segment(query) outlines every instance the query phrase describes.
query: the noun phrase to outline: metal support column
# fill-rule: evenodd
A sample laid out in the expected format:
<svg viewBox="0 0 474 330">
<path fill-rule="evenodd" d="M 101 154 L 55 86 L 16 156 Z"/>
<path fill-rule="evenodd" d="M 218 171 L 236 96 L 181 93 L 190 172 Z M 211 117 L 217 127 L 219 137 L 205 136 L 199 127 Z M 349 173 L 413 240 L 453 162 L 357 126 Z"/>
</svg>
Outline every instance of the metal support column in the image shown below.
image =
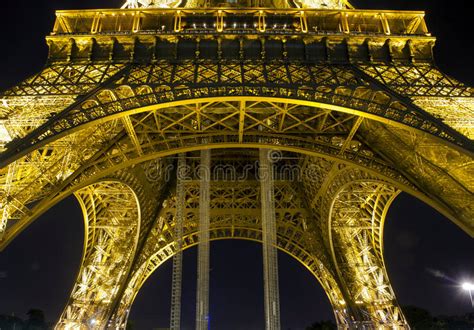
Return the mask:
<svg viewBox="0 0 474 330">
<path fill-rule="evenodd" d="M 201 153 L 200 180 L 200 198 L 199 203 L 200 213 L 198 239 L 199 239 L 198 250 L 197 292 L 196 309 L 196 330 L 207 330 L 209 327 L 209 267 L 210 249 L 209 234 L 210 218 L 209 214 L 210 202 L 210 168 L 211 150 L 202 150 Z"/>
<path fill-rule="evenodd" d="M 175 226 L 174 230 L 176 245 L 176 253 L 173 259 L 172 288 L 171 299 L 171 306 L 170 329 L 173 330 L 180 330 L 181 308 L 182 276 L 182 268 L 183 258 L 182 253 L 183 241 L 182 243 L 183 235 L 183 224 L 185 217 L 185 194 L 184 179 L 186 168 L 185 154 L 180 154 L 178 159 L 177 174 L 176 203 Z"/>
<path fill-rule="evenodd" d="M 265 307 L 265 324 L 267 330 L 280 330 L 280 314 L 279 295 L 278 272 L 277 245 L 275 203 L 274 195 L 273 172 L 272 165 L 270 161 L 270 150 L 264 149 L 259 149 L 259 175 L 261 190 L 261 206 L 262 228 L 263 256 L 264 285 Z"/>
</svg>

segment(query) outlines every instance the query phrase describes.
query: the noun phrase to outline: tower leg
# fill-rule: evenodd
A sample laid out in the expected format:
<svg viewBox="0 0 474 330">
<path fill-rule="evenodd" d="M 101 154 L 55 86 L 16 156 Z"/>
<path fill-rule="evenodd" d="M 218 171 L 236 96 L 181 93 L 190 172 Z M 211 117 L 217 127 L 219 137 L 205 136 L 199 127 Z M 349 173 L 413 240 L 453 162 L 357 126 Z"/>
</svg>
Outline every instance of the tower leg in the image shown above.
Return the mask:
<svg viewBox="0 0 474 330">
<path fill-rule="evenodd" d="M 80 203 L 85 219 L 85 242 L 83 259 L 80 271 L 67 305 L 55 329 L 103 329 L 108 327 L 108 320 L 113 308 L 113 303 L 117 296 L 128 272 L 136 249 L 138 239 L 140 223 L 140 214 L 138 202 L 135 193 L 125 184 L 115 181 L 105 181 L 94 184 L 75 193 Z"/>
<path fill-rule="evenodd" d="M 333 183 L 333 193 L 329 192 L 327 198 L 332 200 L 322 207 L 328 210 L 330 246 L 337 272 L 347 297 L 350 298 L 349 305 L 356 319 L 351 322 L 350 327 L 360 329 L 377 329 L 381 328 L 400 329 L 410 329 L 397 302 L 387 274 L 383 258 L 383 224 L 389 206 L 399 191 L 386 183 L 366 177 L 355 171 L 349 171 L 344 175 L 340 175 Z"/>
<path fill-rule="evenodd" d="M 210 217 L 209 213 L 210 203 L 210 162 L 211 154 L 210 150 L 201 150 L 201 157 L 200 180 L 199 223 L 198 239 L 199 241 L 198 248 L 197 297 L 196 304 L 196 330 L 207 330 L 209 326 L 209 272 L 210 246 L 209 237 Z"/>
<path fill-rule="evenodd" d="M 264 291 L 265 301 L 265 324 L 267 330 L 280 330 L 280 311 L 279 298 L 278 275 L 278 264 L 276 243 L 276 220 L 273 175 L 272 165 L 270 161 L 270 151 L 266 149 L 260 149 L 259 154 L 260 165 L 259 170 L 261 193 L 262 236 L 263 250 Z"/>
</svg>

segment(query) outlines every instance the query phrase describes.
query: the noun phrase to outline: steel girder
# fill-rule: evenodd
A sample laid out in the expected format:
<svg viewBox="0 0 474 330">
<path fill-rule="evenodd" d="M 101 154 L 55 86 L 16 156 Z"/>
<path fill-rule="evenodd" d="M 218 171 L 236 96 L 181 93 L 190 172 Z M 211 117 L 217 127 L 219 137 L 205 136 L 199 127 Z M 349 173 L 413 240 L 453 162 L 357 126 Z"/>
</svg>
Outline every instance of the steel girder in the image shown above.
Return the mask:
<svg viewBox="0 0 474 330">
<path fill-rule="evenodd" d="M 201 150 L 200 159 L 200 179 L 199 206 L 200 210 L 198 232 L 198 254 L 197 258 L 198 262 L 197 277 L 196 304 L 196 330 L 206 330 L 210 328 L 209 305 L 210 256 L 210 245 L 209 236 L 210 216 L 209 218 L 210 202 L 211 150 Z"/>
</svg>

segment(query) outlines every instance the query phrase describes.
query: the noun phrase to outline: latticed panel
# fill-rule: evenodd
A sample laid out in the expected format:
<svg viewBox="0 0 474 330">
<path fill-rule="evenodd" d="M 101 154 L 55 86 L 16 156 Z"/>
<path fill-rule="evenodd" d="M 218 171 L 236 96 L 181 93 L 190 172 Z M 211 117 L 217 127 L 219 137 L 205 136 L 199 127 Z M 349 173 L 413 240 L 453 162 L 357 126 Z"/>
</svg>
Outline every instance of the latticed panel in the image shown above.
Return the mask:
<svg viewBox="0 0 474 330">
<path fill-rule="evenodd" d="M 56 327 L 58 329 L 79 329 L 100 328 L 108 326 L 108 318 L 111 312 L 112 303 L 116 298 L 128 272 L 134 255 L 139 234 L 140 216 L 139 206 L 135 195 L 128 186 L 118 182 L 109 181 L 98 183 L 83 189 L 76 194 L 83 210 L 85 219 L 85 244 L 83 258 L 79 274 L 66 307 Z"/>
<path fill-rule="evenodd" d="M 408 65 L 400 64 L 393 64 L 389 65 L 381 64 L 362 64 L 358 66 L 366 73 L 373 77 L 384 85 L 393 89 L 402 95 L 410 97 L 420 96 L 429 97 L 473 97 L 473 89 L 450 77 L 443 73 L 435 66 L 431 64 L 412 64 Z"/>
<path fill-rule="evenodd" d="M 398 194 L 398 190 L 383 182 L 371 179 L 367 176 L 352 170 L 345 170 L 333 184 L 331 198 L 327 198 L 323 208 L 329 222 L 330 244 L 334 262 L 341 280 L 351 298 L 353 306 L 359 310 L 358 322 L 365 323 L 372 326 L 380 325 L 409 328 L 397 303 L 388 278 L 383 259 L 383 223 L 387 209 L 394 197 Z"/>
<path fill-rule="evenodd" d="M 23 226 L 29 222 L 28 218 L 32 216 L 35 209 L 40 210 L 43 204 L 34 202 L 41 202 L 46 197 L 59 192 L 73 180 L 82 174 L 82 180 L 96 171 L 85 173 L 80 170 L 81 166 L 91 160 L 103 147 L 104 141 L 111 139 L 120 131 L 120 126 L 113 122 L 109 122 L 90 129 L 86 129 L 67 136 L 32 152 L 0 170 L 0 181 L 6 192 L 2 197 L 2 218 L 0 222 L 0 237 L 5 235 L 6 231 L 15 226 Z"/>
<path fill-rule="evenodd" d="M 9 139 L 18 139 L 37 128 L 53 116 L 59 114 L 74 103 L 78 97 L 86 95 L 113 77 L 124 68 L 124 64 L 74 64 L 54 64 L 47 66 L 44 70 L 3 93 L 0 97 L 0 117 L 5 118 L 2 122 L 9 134 Z"/>
<path fill-rule="evenodd" d="M 232 97 L 255 96 L 301 100 L 331 104 L 366 112 L 414 127 L 457 143 L 463 143 L 447 129 L 425 114 L 418 111 L 403 103 L 403 99 L 385 92 L 381 87 L 370 83 L 367 78 L 370 74 L 365 77 L 355 67 L 339 65 L 321 65 L 291 64 L 285 62 L 267 63 L 258 61 L 250 62 L 242 61 L 227 72 L 225 62 L 219 65 L 209 61 L 190 62 L 182 61 L 175 63 L 161 61 L 155 64 L 125 66 L 107 75 L 103 74 L 97 82 L 98 91 L 83 95 L 71 105 L 50 113 L 55 115 L 48 120 L 48 125 L 39 129 L 24 141 L 14 143 L 20 149 L 29 147 L 79 125 L 137 108 L 189 99 L 225 96 Z M 239 117 L 228 117 L 207 111 L 202 111 L 203 123 L 212 122 L 212 127 L 223 129 L 230 127 L 234 129 L 239 126 Z M 241 80 L 236 84 L 220 81 L 228 73 L 237 78 L 236 69 L 240 74 Z M 202 127 L 198 125 L 177 125 L 179 129 L 190 130 Z M 306 127 L 314 127 L 307 117 Z M 166 118 L 162 116 L 164 127 L 167 128 Z M 293 112 L 294 120 L 302 122 Z M 204 79 L 198 72 L 206 72 Z M 245 120 L 252 120 L 249 114 Z M 199 124 L 199 119 L 194 119 Z"/>
<path fill-rule="evenodd" d="M 379 64 L 371 64 L 369 65 L 360 65 L 363 71 L 385 86 L 390 88 L 401 95 L 406 96 L 412 99 L 413 103 L 465 136 L 472 140 L 474 136 L 474 89 L 465 85 L 441 72 L 437 67 L 431 64 L 402 65 L 402 64 L 385 65 Z"/>
<path fill-rule="evenodd" d="M 474 97 L 457 97 L 453 96 L 447 97 L 428 97 L 418 96 L 413 98 L 413 102 L 417 105 L 445 123 L 470 139 L 474 141 Z"/>
</svg>

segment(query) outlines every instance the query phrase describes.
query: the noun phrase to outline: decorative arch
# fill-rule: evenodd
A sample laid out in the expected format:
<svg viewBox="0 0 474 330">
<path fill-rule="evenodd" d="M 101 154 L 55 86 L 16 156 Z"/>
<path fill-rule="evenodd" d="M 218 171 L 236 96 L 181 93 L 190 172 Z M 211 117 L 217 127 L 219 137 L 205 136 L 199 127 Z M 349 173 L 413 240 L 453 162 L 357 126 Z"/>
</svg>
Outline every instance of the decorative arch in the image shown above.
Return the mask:
<svg viewBox="0 0 474 330">
<path fill-rule="evenodd" d="M 347 309 L 345 299 L 340 289 L 330 261 L 327 257 L 322 243 L 311 219 L 311 215 L 304 210 L 303 201 L 300 196 L 295 195 L 298 188 L 292 183 L 288 181 L 279 181 L 274 184 L 279 207 L 276 208 L 277 218 L 277 248 L 295 258 L 311 272 L 322 286 L 326 293 L 335 313 L 335 317 L 339 325 L 346 328 L 351 312 Z M 209 235 L 211 240 L 234 239 L 241 239 L 261 242 L 262 236 L 259 202 L 259 185 L 252 181 L 234 182 L 231 187 L 225 182 L 213 181 L 211 188 L 211 196 L 224 196 L 210 211 L 211 218 Z M 175 196 L 171 195 L 164 203 L 159 215 L 129 279 L 118 306 L 110 321 L 118 328 L 124 328 L 133 302 L 144 283 L 158 267 L 177 253 L 178 247 L 174 229 L 175 223 Z M 195 246 L 198 242 L 198 210 L 195 205 L 198 192 L 196 183 L 191 181 L 185 184 L 187 206 L 185 208 L 186 219 L 183 230 L 183 250 Z M 295 196 L 292 200 L 288 199 L 288 195 Z M 250 190 L 252 195 L 247 195 Z"/>
<path fill-rule="evenodd" d="M 427 202 L 432 203 L 429 199 L 412 186 L 410 182 L 402 176 L 392 167 L 380 160 L 363 156 L 358 158 L 357 152 L 344 159 L 337 155 L 332 155 L 321 148 L 312 149 L 292 145 L 291 140 L 280 139 L 278 135 L 267 141 L 256 136 L 259 141 L 246 143 L 230 142 L 223 141 L 211 135 L 202 137 L 190 137 L 192 144 L 187 147 L 177 146 L 169 150 L 154 150 L 150 148 L 148 153 L 141 154 L 136 153 L 136 149 L 132 146 L 124 150 L 120 147 L 121 141 L 114 143 L 117 149 L 113 147 L 103 151 L 97 151 L 103 156 L 80 167 L 65 180 L 52 191 L 44 190 L 42 197 L 32 210 L 26 213 L 22 220 L 12 225 L 6 233 L 2 242 L 3 248 L 34 220 L 51 207 L 75 191 L 104 178 L 118 172 L 145 162 L 161 159 L 183 152 L 200 151 L 204 146 L 200 142 L 206 138 L 206 147 L 215 149 L 234 148 L 248 148 L 255 149 L 263 147 L 274 148 L 277 141 L 279 150 L 293 152 L 310 157 L 322 157 L 334 162 L 364 168 L 375 175 L 378 175 Z M 443 211 L 442 206 L 433 203 L 434 207 Z M 149 150 L 143 148 L 145 152 Z"/>
<path fill-rule="evenodd" d="M 315 278 L 323 288 L 333 309 L 336 321 L 340 325 L 344 326 L 349 318 L 349 312 L 345 307 L 345 302 L 335 279 L 318 259 L 308 253 L 300 247 L 291 247 L 291 250 L 287 250 L 281 245 L 289 242 L 283 238 L 278 236 L 279 245 L 277 246 L 279 250 L 288 254 L 302 264 Z M 261 231 L 255 229 L 245 228 L 234 228 L 236 229 L 233 233 L 230 228 L 221 228 L 210 231 L 211 241 L 230 239 L 248 240 L 261 243 Z M 176 251 L 173 250 L 172 243 L 170 245 L 162 249 L 152 258 L 148 262 L 148 266 L 153 268 L 147 268 L 146 270 L 150 274 L 145 278 L 137 279 L 133 278 L 132 281 L 143 280 L 140 284 L 140 288 L 152 273 L 166 261 L 172 258 Z M 121 301 L 120 309 L 118 313 L 124 313 L 114 315 L 111 321 L 121 328 L 125 325 L 130 311 L 134 301 L 140 289 L 133 294 L 130 307 L 126 308 L 125 306 L 127 302 Z M 185 237 L 185 242 L 194 242 L 185 246 L 184 250 L 197 245 L 197 231 Z M 336 297 L 341 299 L 335 302 Z"/>
<path fill-rule="evenodd" d="M 109 73 L 102 73 L 103 81 L 88 93 L 83 89 L 74 102 L 25 128 L 0 156 L 1 174 L 8 186 L 2 207 L 0 226 L 1 247 L 11 240 L 12 226 L 23 228 L 29 221 L 10 221 L 11 218 L 34 218 L 32 210 L 38 201 L 53 193 L 57 194 L 86 171 L 86 176 L 113 168 L 119 163 L 130 164 L 149 159 L 154 155 L 169 155 L 176 151 L 197 150 L 204 143 L 219 147 L 254 147 L 262 143 L 351 162 L 384 174 L 393 177 L 398 170 L 396 160 L 387 161 L 375 155 L 372 145 L 361 144 L 354 138 L 377 142 L 377 134 L 362 128 L 372 126 L 395 128 L 399 131 L 390 137 L 392 144 L 398 144 L 399 135 L 411 135 L 427 144 L 432 143 L 461 154 L 450 162 L 466 164 L 472 144 L 468 139 L 415 105 L 409 100 L 388 89 L 355 66 L 295 63 L 244 62 L 240 63 L 178 62 L 157 61 L 153 64 L 142 65 L 136 64 L 112 65 Z M 441 197 L 428 191 L 441 188 L 428 186 L 421 189 L 438 209 L 473 236 L 474 226 L 469 219 L 474 210 L 461 210 L 466 203 L 450 197 L 449 193 Z M 403 171 L 407 175 L 396 174 L 404 181 L 420 177 L 415 168 Z M 25 93 L 20 87 L 5 93 L 4 100 L 21 96 Z M 462 182 L 456 178 L 449 186 L 451 190 L 462 190 Z M 54 95 L 55 90 L 48 87 L 45 95 L 38 95 L 39 100 Z M 414 158 L 426 157 L 423 149 L 413 150 Z M 470 169 L 466 167 L 458 177 L 467 181 Z M 27 191 L 20 191 L 19 186 L 30 186 Z M 449 171 L 445 165 L 439 175 Z M 47 67 L 45 75 L 53 69 Z M 439 167 L 435 158 L 434 167 Z M 8 115 L 15 117 L 14 111 Z"/>
</svg>

